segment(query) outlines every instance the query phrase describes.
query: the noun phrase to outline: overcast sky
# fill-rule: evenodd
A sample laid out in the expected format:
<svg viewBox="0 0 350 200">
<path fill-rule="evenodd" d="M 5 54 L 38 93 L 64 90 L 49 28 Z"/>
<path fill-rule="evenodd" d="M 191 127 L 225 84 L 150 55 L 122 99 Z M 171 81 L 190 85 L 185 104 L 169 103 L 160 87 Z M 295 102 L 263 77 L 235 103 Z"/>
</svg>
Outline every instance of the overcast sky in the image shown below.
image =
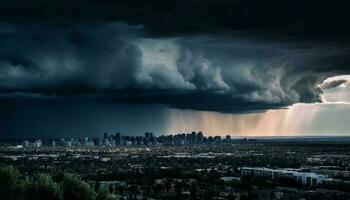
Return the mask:
<svg viewBox="0 0 350 200">
<path fill-rule="evenodd" d="M 147 130 L 160 134 L 182 131 L 201 130 L 214 134 L 230 133 L 240 135 L 345 134 L 350 127 L 344 122 L 347 116 L 349 96 L 348 77 L 340 76 L 350 74 L 350 29 L 348 25 L 350 18 L 347 1 L 300 1 L 212 0 L 126 1 L 64 0 L 56 1 L 13 0 L 0 2 L 0 137 L 5 138 L 97 135 L 106 132 L 121 131 L 127 134 L 141 134 Z M 340 120 L 325 118 L 331 112 L 335 112 L 345 118 Z M 295 116 L 282 123 L 276 113 L 285 116 Z M 297 122 L 299 114 L 305 116 L 303 121 Z M 297 109 L 301 106 L 312 106 L 305 109 Z M 271 124 L 266 128 L 265 123 Z"/>
</svg>

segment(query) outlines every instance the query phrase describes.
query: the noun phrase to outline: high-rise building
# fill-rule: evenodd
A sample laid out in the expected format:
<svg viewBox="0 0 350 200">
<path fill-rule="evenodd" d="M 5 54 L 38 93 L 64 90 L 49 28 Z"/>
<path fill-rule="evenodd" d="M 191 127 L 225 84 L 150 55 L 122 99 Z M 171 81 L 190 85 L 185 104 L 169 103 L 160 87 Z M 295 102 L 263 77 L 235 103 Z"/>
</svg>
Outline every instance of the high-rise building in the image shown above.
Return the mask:
<svg viewBox="0 0 350 200">
<path fill-rule="evenodd" d="M 226 137 L 226 142 L 231 142 L 231 137 L 232 136 L 228 135 Z"/>
<path fill-rule="evenodd" d="M 151 142 L 152 144 L 154 139 L 153 138 L 153 133 L 149 132 L 145 132 L 144 144 L 147 145 L 151 144 Z"/>
<path fill-rule="evenodd" d="M 87 137 L 85 137 L 83 142 L 83 146 L 89 146 L 89 138 Z"/>
<path fill-rule="evenodd" d="M 121 136 L 120 143 L 119 145 L 125 145 L 126 140 L 124 136 Z"/>
<path fill-rule="evenodd" d="M 121 145 L 121 135 L 118 131 L 116 134 L 115 132 L 115 144 L 117 145 Z"/>
<path fill-rule="evenodd" d="M 109 142 L 108 138 L 104 138 L 103 143 L 103 145 L 108 146 L 109 146 L 110 143 Z"/>
<path fill-rule="evenodd" d="M 39 138 L 39 140 L 36 140 L 34 143 L 34 147 L 41 147 L 42 146 L 42 142 Z"/>
<path fill-rule="evenodd" d="M 145 136 L 146 138 L 151 137 L 153 137 L 153 133 L 151 132 L 145 132 Z"/>
<path fill-rule="evenodd" d="M 66 143 L 66 147 L 72 147 L 72 141 L 67 141 Z"/>
<path fill-rule="evenodd" d="M 221 136 L 215 136 L 214 139 L 215 143 L 220 143 L 221 141 Z"/>
<path fill-rule="evenodd" d="M 136 137 L 137 143 L 137 145 L 143 145 L 144 143 L 143 142 L 144 138 L 142 136 L 138 136 Z"/>
<path fill-rule="evenodd" d="M 202 142 L 203 144 L 203 139 L 204 137 L 202 132 L 198 132 L 197 135 L 197 143 L 201 144 Z"/>
<path fill-rule="evenodd" d="M 30 142 L 26 140 L 22 142 L 23 147 L 29 147 L 30 146 Z"/>
</svg>

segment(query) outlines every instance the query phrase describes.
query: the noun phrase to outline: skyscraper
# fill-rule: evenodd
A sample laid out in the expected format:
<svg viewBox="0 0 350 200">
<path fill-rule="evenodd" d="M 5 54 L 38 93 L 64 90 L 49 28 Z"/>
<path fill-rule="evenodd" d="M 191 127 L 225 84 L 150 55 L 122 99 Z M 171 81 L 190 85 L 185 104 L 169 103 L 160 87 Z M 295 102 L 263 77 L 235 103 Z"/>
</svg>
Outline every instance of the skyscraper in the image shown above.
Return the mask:
<svg viewBox="0 0 350 200">
<path fill-rule="evenodd" d="M 145 132 L 145 138 L 153 137 L 153 133 L 151 132 Z"/>
<path fill-rule="evenodd" d="M 117 145 L 121 145 L 121 135 L 118 131 L 116 134 L 115 132 L 115 144 Z"/>
</svg>

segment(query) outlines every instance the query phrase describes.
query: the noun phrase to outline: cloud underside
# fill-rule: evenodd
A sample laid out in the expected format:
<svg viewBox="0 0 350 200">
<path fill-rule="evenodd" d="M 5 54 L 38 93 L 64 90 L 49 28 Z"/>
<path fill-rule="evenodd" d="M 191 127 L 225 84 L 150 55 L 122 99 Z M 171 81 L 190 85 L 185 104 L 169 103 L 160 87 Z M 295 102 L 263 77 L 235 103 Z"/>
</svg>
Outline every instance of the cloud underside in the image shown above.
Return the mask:
<svg viewBox="0 0 350 200">
<path fill-rule="evenodd" d="M 321 102 L 322 89 L 337 86 L 343 82 L 336 82 L 326 85 L 320 85 L 327 77 L 350 73 L 349 61 L 348 30 L 342 25 L 348 14 L 340 12 L 337 19 L 316 12 L 311 19 L 307 13 L 308 3 L 303 6 L 296 21 L 289 18 L 296 12 L 282 12 L 285 5 L 278 4 L 281 8 L 277 13 L 282 14 L 280 19 L 259 13 L 260 9 L 273 9 L 259 4 L 252 7 L 238 1 L 234 6 L 224 1 L 218 1 L 214 4 L 210 1 L 192 1 L 180 7 L 177 0 L 170 2 L 170 7 L 160 2 L 149 5 L 120 4 L 116 5 L 93 4 L 94 1 L 79 2 L 81 12 L 74 12 L 77 6 L 66 1 L 58 1 L 48 6 L 44 1 L 34 2 L 28 1 L 17 8 L 22 11 L 16 16 L 11 16 L 8 10 L 16 3 L 8 1 L 3 7 L 8 9 L 1 13 L 0 36 L 0 95 L 3 100 L 15 101 L 19 99 L 56 99 L 90 101 L 164 104 L 176 108 L 219 111 L 224 112 L 251 112 L 288 106 L 294 103 L 303 102 Z M 238 8 L 234 13 L 230 9 L 243 7 L 257 15 L 247 14 Z M 42 7 L 47 8 L 47 12 L 34 12 Z M 304 32 L 298 32 L 300 25 L 304 26 Z M 194 13 L 188 11 L 193 7 L 198 8 Z M 220 14 L 232 13 L 224 18 Z M 313 32 L 308 30 L 312 24 Z M 312 34 L 317 29 L 317 34 Z"/>
</svg>

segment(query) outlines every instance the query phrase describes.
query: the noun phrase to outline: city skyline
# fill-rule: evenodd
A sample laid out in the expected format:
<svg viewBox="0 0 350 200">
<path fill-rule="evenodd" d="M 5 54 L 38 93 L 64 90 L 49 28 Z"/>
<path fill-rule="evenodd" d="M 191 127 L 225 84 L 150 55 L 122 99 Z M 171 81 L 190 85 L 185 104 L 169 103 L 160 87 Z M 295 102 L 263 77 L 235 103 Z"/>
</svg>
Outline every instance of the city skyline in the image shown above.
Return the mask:
<svg viewBox="0 0 350 200">
<path fill-rule="evenodd" d="M 350 0 L 344 0 L 162 0 L 0 0 L 0 199 L 15 200 L 256 200 L 350 200 Z"/>
</svg>

